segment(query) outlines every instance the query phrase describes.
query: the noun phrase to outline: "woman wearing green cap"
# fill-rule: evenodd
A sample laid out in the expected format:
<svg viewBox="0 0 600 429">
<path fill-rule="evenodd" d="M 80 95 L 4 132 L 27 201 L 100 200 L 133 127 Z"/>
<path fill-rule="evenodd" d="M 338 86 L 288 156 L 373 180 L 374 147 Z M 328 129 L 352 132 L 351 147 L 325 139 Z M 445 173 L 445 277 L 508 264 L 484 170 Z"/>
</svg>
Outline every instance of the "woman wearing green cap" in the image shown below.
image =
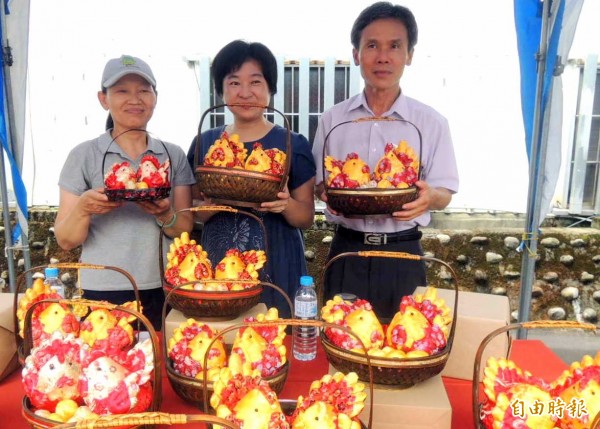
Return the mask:
<svg viewBox="0 0 600 429">
<path fill-rule="evenodd" d="M 162 224 L 167 236 L 174 237 L 192 229 L 193 221 L 190 213 L 175 214 L 177 210 L 191 206 L 191 185 L 196 182 L 183 150 L 177 145 L 162 142 L 146 132 L 148 123 L 152 117 L 157 101 L 156 80 L 148 64 L 139 58 L 125 55 L 108 61 L 103 72 L 98 99 L 103 108 L 110 113 L 106 132 L 95 138 L 78 145 L 69 154 L 60 175 L 60 204 L 54 227 L 58 244 L 67 251 L 82 245 L 81 261 L 89 263 L 119 267 L 132 274 L 140 291 L 143 311 L 156 328 L 160 328 L 164 296 L 158 261 L 158 238 Z M 135 171 L 149 154 L 162 162 L 169 160 L 170 197 L 158 200 L 132 202 L 110 201 L 104 191 L 104 170 L 115 164 L 127 161 Z M 85 298 L 107 300 L 116 304 L 134 300 L 134 295 L 130 284 L 125 277 L 110 270 L 81 270 L 80 279 Z"/>
</svg>

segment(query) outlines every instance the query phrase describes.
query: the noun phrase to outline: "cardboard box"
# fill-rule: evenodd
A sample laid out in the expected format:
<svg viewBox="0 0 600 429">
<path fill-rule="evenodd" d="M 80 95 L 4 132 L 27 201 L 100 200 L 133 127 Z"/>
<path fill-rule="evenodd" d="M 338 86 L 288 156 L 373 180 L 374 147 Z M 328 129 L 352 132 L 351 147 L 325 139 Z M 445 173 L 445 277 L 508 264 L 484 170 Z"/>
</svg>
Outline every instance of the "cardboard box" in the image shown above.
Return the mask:
<svg viewBox="0 0 600 429">
<path fill-rule="evenodd" d="M 372 427 L 379 429 L 451 429 L 452 409 L 440 374 L 439 375 L 406 389 L 399 389 L 392 386 L 375 385 L 373 393 L 374 400 L 373 409 Z M 366 425 L 369 419 L 370 395 L 367 384 L 366 389 L 367 396 L 364 408 L 360 415 L 361 421 Z M 329 364 L 329 374 L 333 374 L 338 371 Z"/>
<path fill-rule="evenodd" d="M 195 319 L 208 325 L 213 329 L 219 331 L 230 326 L 243 322 L 245 318 L 267 312 L 267 307 L 264 303 L 260 303 L 255 306 L 235 319 L 227 320 L 216 320 L 195 318 Z M 165 334 L 170 338 L 179 326 L 188 319 L 184 314 L 177 310 L 171 309 L 165 320 Z M 235 338 L 236 330 L 225 333 L 222 338 L 226 344 L 232 344 Z"/>
<path fill-rule="evenodd" d="M 469 380 L 473 379 L 474 364 L 476 353 L 483 339 L 493 331 L 510 323 L 510 307 L 508 297 L 488 294 L 460 291 L 458 297 L 457 323 L 451 352 L 445 367 L 441 374 L 443 376 Z M 510 337 L 507 333 L 496 336 L 486 347 L 482 356 L 480 376 L 481 378 L 487 359 L 491 356 L 498 357 L 507 357 L 510 350 Z M 454 304 L 455 290 L 437 289 L 438 297 L 443 298 L 448 306 L 453 310 Z M 414 294 L 424 293 L 425 287 L 418 287 Z"/>
<path fill-rule="evenodd" d="M 17 353 L 17 346 L 14 334 L 14 320 L 13 316 L 14 312 L 14 293 L 0 293 L 0 381 L 9 375 L 19 367 Z"/>
</svg>

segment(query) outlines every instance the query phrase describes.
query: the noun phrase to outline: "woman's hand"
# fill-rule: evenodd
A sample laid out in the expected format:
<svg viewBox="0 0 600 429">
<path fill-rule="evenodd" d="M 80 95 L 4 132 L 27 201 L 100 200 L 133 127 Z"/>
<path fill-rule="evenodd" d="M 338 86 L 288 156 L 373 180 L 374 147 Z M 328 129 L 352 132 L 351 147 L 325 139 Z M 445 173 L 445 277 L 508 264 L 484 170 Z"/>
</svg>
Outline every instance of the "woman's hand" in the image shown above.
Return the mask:
<svg viewBox="0 0 600 429">
<path fill-rule="evenodd" d="M 136 203 L 147 213 L 155 217 L 156 217 L 157 221 L 163 223 L 168 223 L 172 218 L 174 211 L 171 207 L 171 202 L 169 198 L 164 199 L 151 201 L 140 201 Z"/>
<path fill-rule="evenodd" d="M 287 185 L 283 188 L 283 191 L 278 193 L 277 196 L 278 200 L 270 202 L 262 202 L 260 208 L 255 209 L 261 212 L 282 213 L 287 208 L 290 198 L 290 194 Z"/>
<path fill-rule="evenodd" d="M 75 210 L 85 215 L 90 215 L 105 214 L 118 207 L 122 206 L 123 202 L 117 202 L 109 201 L 108 198 L 104 192 L 104 188 L 100 188 L 98 189 L 91 189 L 84 192 L 79 198 L 76 205 Z"/>
</svg>

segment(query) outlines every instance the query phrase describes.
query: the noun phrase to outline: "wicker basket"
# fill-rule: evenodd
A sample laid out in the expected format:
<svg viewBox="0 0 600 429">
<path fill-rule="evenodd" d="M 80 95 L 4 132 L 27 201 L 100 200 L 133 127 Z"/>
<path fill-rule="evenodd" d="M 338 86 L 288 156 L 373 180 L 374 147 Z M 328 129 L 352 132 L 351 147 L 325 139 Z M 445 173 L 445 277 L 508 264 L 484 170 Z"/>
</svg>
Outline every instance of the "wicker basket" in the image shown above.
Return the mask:
<svg viewBox="0 0 600 429">
<path fill-rule="evenodd" d="M 422 139 L 420 130 L 411 122 L 406 120 L 388 117 L 366 117 L 348 121 L 342 122 L 333 127 L 326 136 L 323 148 L 323 182 L 328 206 L 333 210 L 347 217 L 378 216 L 384 215 L 388 216 L 397 211 L 401 211 L 403 205 L 416 199 L 418 195 L 417 189 L 414 185 L 404 189 L 390 188 L 360 188 L 356 189 L 336 188 L 328 186 L 325 174 L 325 159 L 328 153 L 328 144 L 333 131 L 342 126 L 349 125 L 363 124 L 368 122 L 383 123 L 395 122 L 405 124 L 414 127 L 419 137 L 419 167 L 417 180 L 419 180 L 421 173 Z"/>
<path fill-rule="evenodd" d="M 173 286 L 164 280 L 163 287 L 165 294 L 172 294 L 170 298 L 170 306 L 181 312 L 187 317 L 191 317 L 217 320 L 232 320 L 249 310 L 260 302 L 264 282 L 244 280 L 204 280 L 189 282 L 180 286 L 212 283 L 233 283 L 245 285 L 252 284 L 254 286 L 238 291 L 206 291 L 183 289 Z M 264 238 L 265 253 L 268 257 L 268 240 L 266 230 L 260 218 L 251 213 L 226 206 L 200 206 L 178 210 L 177 213 L 188 212 L 221 212 L 238 213 L 252 218 L 260 225 Z M 161 233 L 159 237 L 159 256 L 164 254 L 163 249 L 164 227 L 161 227 Z M 164 263 L 162 256 L 159 259 L 159 266 L 162 280 L 166 277 Z M 267 268 L 269 262 L 268 258 L 263 270 Z"/>
<path fill-rule="evenodd" d="M 77 270 L 79 280 L 79 270 L 109 270 L 117 272 L 125 276 L 132 286 L 136 299 L 138 311 L 141 307 L 139 293 L 136 283 L 132 276 L 126 271 L 118 267 L 92 264 L 82 263 L 58 263 L 53 264 L 37 266 L 29 269 L 20 274 L 17 280 L 14 296 L 13 305 L 13 316 L 15 340 L 17 346 L 19 363 L 23 365 L 25 357 L 23 350 L 23 339 L 19 334 L 20 329 L 17 314 L 18 304 L 21 294 L 25 291 L 28 286 L 28 282 L 31 281 L 31 275 L 36 272 L 43 272 L 45 268 L 50 267 L 57 268 L 60 270 Z M 81 285 L 78 285 L 78 289 L 81 293 Z M 65 298 L 71 298 L 69 295 Z"/>
<path fill-rule="evenodd" d="M 163 354 L 166 360 L 166 368 L 169 381 L 173 389 L 179 397 L 197 406 L 207 408 L 208 404 L 205 404 L 205 390 L 209 393 L 213 393 L 213 386 L 211 382 L 186 376 L 179 374 L 173 367 L 171 360 L 168 356 L 168 350 L 167 345 L 169 340 L 166 335 L 163 335 Z M 278 394 L 282 391 L 288 376 L 290 364 L 289 359 L 277 373 L 269 377 L 264 378 L 269 384 L 272 389 Z M 172 300 L 177 294 L 178 287 L 174 287 L 166 296 L 162 311 L 162 326 L 166 326 L 167 307 L 172 304 Z M 293 304 L 285 292 L 277 286 L 270 283 L 264 283 L 263 285 L 273 288 L 279 292 L 284 297 L 287 302 L 291 313 L 293 308 Z M 208 367 L 207 356 L 203 363 L 203 369 Z M 224 333 L 229 331 L 222 331 L 217 334 L 218 338 Z M 207 377 L 206 371 L 202 377 Z M 212 348 L 212 342 L 208 349 Z M 243 327 L 243 324 L 238 326 Z"/>
<path fill-rule="evenodd" d="M 292 157 L 291 136 L 289 123 L 286 116 L 276 109 L 266 106 L 250 104 L 239 104 L 224 104 L 216 105 L 206 110 L 202 115 L 198 129 L 194 162 L 198 190 L 211 199 L 214 203 L 250 207 L 258 207 L 263 202 L 277 201 L 277 194 L 283 190 L 287 182 Z M 207 114 L 216 109 L 234 106 L 246 106 L 264 109 L 277 113 L 282 116 L 287 130 L 286 145 L 286 158 L 283 175 L 281 176 L 241 169 L 207 166 L 202 165 L 203 161 L 200 157 L 202 124 Z"/>
<path fill-rule="evenodd" d="M 593 324 L 570 321 L 552 321 L 547 320 L 543 321 L 533 321 L 510 324 L 494 330 L 483 339 L 478 348 L 474 361 L 473 379 L 472 388 L 472 405 L 474 421 L 478 429 L 486 429 L 481 418 L 482 415 L 483 403 L 480 402 L 483 395 L 480 395 L 480 389 L 482 384 L 480 379 L 482 359 L 486 346 L 497 336 L 506 332 L 518 329 L 576 329 L 600 333 L 600 328 Z M 600 429 L 600 412 L 594 416 L 591 426 L 586 426 L 592 429 Z"/>
<path fill-rule="evenodd" d="M 136 189 L 111 189 L 105 187 L 104 191 L 110 201 L 150 201 L 164 199 L 169 197 L 171 189 L 170 185 L 164 187 Z M 131 131 L 142 131 L 149 134 L 146 130 L 140 129 L 130 129 L 121 133 L 112 139 L 103 156 L 102 165 L 102 177 L 104 178 L 106 173 L 105 166 L 106 157 L 108 153 L 108 149 L 116 140 L 120 136 Z M 165 145 L 159 138 L 158 140 L 164 148 L 169 161 L 169 183 L 173 182 L 171 174 L 172 168 L 170 155 Z"/>
<path fill-rule="evenodd" d="M 378 257 L 393 258 L 435 262 L 442 264 L 451 272 L 454 282 L 455 294 L 452 323 L 445 348 L 434 355 L 417 358 L 394 358 L 372 357 L 368 359 L 367 355 L 341 348 L 331 342 L 323 331 L 321 335 L 321 340 L 329 362 L 336 369 L 345 373 L 352 371 L 356 372 L 361 380 L 369 382 L 369 367 L 368 360 L 374 369 L 373 379 L 374 383 L 402 389 L 407 388 L 424 381 L 442 372 L 448 360 L 452 347 L 456 327 L 458 303 L 458 286 L 457 277 L 453 269 L 446 263 L 438 259 L 400 252 L 390 252 L 379 251 L 375 252 L 349 252 L 340 254 L 330 260 L 324 268 L 323 279 L 328 267 L 337 260 L 348 256 L 367 257 Z"/>
<path fill-rule="evenodd" d="M 32 304 L 26 313 L 24 321 L 24 329 L 25 337 L 23 341 L 23 350 L 24 356 L 28 356 L 33 347 L 32 329 L 32 318 L 35 307 L 46 303 L 56 303 L 68 305 L 76 304 L 80 306 L 86 306 L 89 308 L 104 308 L 110 310 L 118 310 L 136 318 L 139 324 L 141 324 L 148 333 L 151 341 L 153 354 L 153 364 L 154 368 L 151 382 L 153 387 L 152 392 L 152 401 L 148 411 L 158 411 L 160 407 L 162 398 L 162 385 L 160 355 L 158 339 L 156 332 L 151 323 L 143 314 L 129 308 L 116 305 L 105 302 L 80 299 L 74 300 L 66 300 L 49 299 L 38 301 Z M 38 428 L 43 429 L 52 428 L 65 425 L 58 422 L 36 415 L 28 398 L 25 396 L 23 400 L 23 406 L 22 415 L 34 429 Z M 106 417 L 114 417 L 118 418 L 123 416 L 112 415 Z M 131 427 L 139 427 L 139 425 L 132 425 Z"/>
<path fill-rule="evenodd" d="M 343 330 L 356 339 L 363 349 L 365 349 L 364 344 L 360 338 L 348 328 L 332 324 L 324 321 L 316 320 L 282 319 L 272 321 L 267 321 L 261 322 L 257 321 L 240 323 L 228 327 L 219 332 L 219 335 L 212 339 L 207 348 L 210 350 L 218 337 L 227 333 L 245 326 L 248 327 L 257 327 L 274 325 L 299 326 L 308 326 L 320 329 L 329 327 Z M 369 388 L 369 398 L 371 398 L 369 409 L 368 425 L 366 426 L 361 421 L 361 428 L 372 428 L 374 393 L 373 385 L 374 375 L 373 369 L 369 356 L 366 357 L 367 371 L 367 380 Z M 285 414 L 290 415 L 294 412 L 296 405 L 296 401 L 282 400 L 278 400 L 284 409 Z M 204 396 L 204 412 L 208 413 L 209 402 L 208 389 L 203 390 Z M 206 368 L 207 360 L 206 354 L 203 368 Z M 291 307 L 291 301 L 287 298 L 288 303 Z M 206 378 L 206 369 L 203 377 Z"/>
</svg>

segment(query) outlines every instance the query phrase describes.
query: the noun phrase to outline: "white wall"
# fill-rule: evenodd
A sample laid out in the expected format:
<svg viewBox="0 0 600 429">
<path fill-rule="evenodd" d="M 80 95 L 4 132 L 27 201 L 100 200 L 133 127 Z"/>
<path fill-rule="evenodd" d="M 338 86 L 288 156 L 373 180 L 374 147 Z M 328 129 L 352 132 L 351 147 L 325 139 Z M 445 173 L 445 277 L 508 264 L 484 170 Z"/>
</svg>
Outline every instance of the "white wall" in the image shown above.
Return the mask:
<svg viewBox="0 0 600 429">
<path fill-rule="evenodd" d="M 214 55 L 223 45 L 236 38 L 262 42 L 287 59 L 335 57 L 341 59 L 351 59 L 350 30 L 354 17 L 372 1 L 349 0 L 255 1 L 231 0 L 223 3 L 193 0 L 31 0 L 29 79 L 29 118 L 24 175 L 31 205 L 58 205 L 58 175 L 64 159 L 73 145 L 102 133 L 106 115 L 96 100 L 102 68 L 107 59 L 126 53 L 146 58 L 154 70 L 158 82 L 159 102 L 149 130 L 166 140 L 179 144 L 186 150 L 196 131 L 201 114 L 198 101 L 199 93 L 194 71 L 185 59 Z M 451 204 L 451 208 L 501 210 L 523 212 L 526 208 L 528 176 L 520 104 L 519 75 L 512 1 L 446 0 L 408 0 L 401 3 L 410 7 L 416 15 L 420 33 L 412 66 L 406 70 L 402 85 L 405 93 L 432 105 L 449 118 L 451 126 L 461 175 L 461 187 Z M 592 17 L 600 10 L 597 1 L 587 1 L 579 26 L 589 32 Z M 597 32 L 585 35 L 584 40 L 600 40 Z"/>
</svg>

